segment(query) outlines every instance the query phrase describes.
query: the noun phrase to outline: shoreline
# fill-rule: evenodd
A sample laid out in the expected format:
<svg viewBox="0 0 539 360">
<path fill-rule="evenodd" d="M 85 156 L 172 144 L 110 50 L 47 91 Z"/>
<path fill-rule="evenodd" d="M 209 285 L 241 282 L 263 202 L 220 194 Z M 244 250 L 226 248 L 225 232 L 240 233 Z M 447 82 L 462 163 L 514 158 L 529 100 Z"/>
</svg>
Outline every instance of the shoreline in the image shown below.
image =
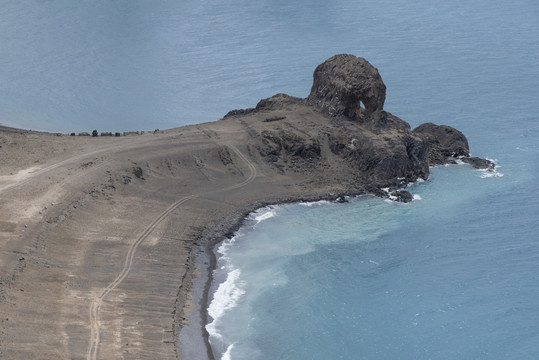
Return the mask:
<svg viewBox="0 0 539 360">
<path fill-rule="evenodd" d="M 213 281 L 213 273 L 217 265 L 217 258 L 214 249 L 226 239 L 232 237 L 244 226 L 250 215 L 260 209 L 276 205 L 284 205 L 325 201 L 338 203 L 340 198 L 345 196 L 356 197 L 370 195 L 366 193 L 358 193 L 356 194 L 329 194 L 325 196 L 317 195 L 292 198 L 286 198 L 278 200 L 263 202 L 236 209 L 238 214 L 222 221 L 218 227 L 224 230 L 220 234 L 204 235 L 205 243 L 197 250 L 196 267 L 191 271 L 198 273 L 192 284 L 191 293 L 193 304 L 199 304 L 191 311 L 188 324 L 182 327 L 179 332 L 180 343 L 177 349 L 184 359 L 189 359 L 193 355 L 200 356 L 201 350 L 205 350 L 208 360 L 216 360 L 209 342 L 209 335 L 206 329 L 208 322 L 208 308 L 211 296 L 210 291 Z M 199 331 L 202 336 L 204 349 L 200 343 L 196 344 L 197 340 L 194 335 Z M 181 341 L 184 340 L 195 341 L 195 346 L 191 343 L 187 345 Z M 206 228 L 205 232 L 212 231 Z"/>
<path fill-rule="evenodd" d="M 314 86 L 308 98 L 302 99 L 280 94 L 260 101 L 255 108 L 231 111 L 222 120 L 135 136 L 69 136 L 0 127 L 0 313 L 7 315 L 0 322 L 0 357 L 8 359 L 33 358 L 51 359 L 64 358 L 108 359 L 137 358 L 182 359 L 182 329 L 184 342 L 193 345 L 195 353 L 213 357 L 205 328 L 212 272 L 216 265 L 213 247 L 241 227 L 249 213 L 268 205 L 338 199 L 343 197 L 368 194 L 403 202 L 413 201 L 412 194 L 403 189 L 409 183 L 428 178 L 430 165 L 454 163 L 457 156 L 474 167 L 492 171 L 494 164 L 484 159 L 470 158 L 467 138 L 455 128 L 426 123 L 413 130 L 405 121 L 383 110 L 385 87 L 376 69 L 363 59 L 339 54 L 315 69 Z M 348 94 L 353 103 L 340 103 L 342 90 L 375 88 L 379 96 L 371 97 L 369 92 Z M 334 83 L 333 77 L 367 82 L 352 86 Z M 198 329 L 186 327 L 187 323 L 200 325 Z"/>
<path fill-rule="evenodd" d="M 201 245 L 197 252 L 196 267 L 193 271 L 201 270 L 199 274 L 194 281 L 195 285 L 191 291 L 193 303 L 197 303 L 200 307 L 192 311 L 188 324 L 180 329 L 180 337 L 182 331 L 187 330 L 194 333 L 200 328 L 202 335 L 203 343 L 207 356 L 206 360 L 216 360 L 209 342 L 209 334 L 206 329 L 208 322 L 208 309 L 211 297 L 210 290 L 214 280 L 213 273 L 216 268 L 218 259 L 215 253 L 215 249 L 226 240 L 236 235 L 239 230 L 246 225 L 250 215 L 259 210 L 272 206 L 306 203 L 313 203 L 321 201 L 327 201 L 331 203 L 346 203 L 348 200 L 340 201 L 346 197 L 355 198 L 372 196 L 379 199 L 399 203 L 398 199 L 386 196 L 382 193 L 357 192 L 359 193 L 340 193 L 339 195 L 331 194 L 324 196 L 319 195 L 305 196 L 294 198 L 276 199 L 272 201 L 266 201 L 236 209 L 239 214 L 226 219 L 219 223 L 218 228 L 223 229 L 220 234 L 205 235 L 201 233 L 205 245 Z M 190 344 L 186 355 L 200 355 L 201 344 L 194 346 Z M 497 164 L 492 162 L 495 166 L 491 169 L 476 169 L 476 171 L 486 171 L 493 176 L 497 176 Z M 421 179 L 414 182 L 403 184 L 402 190 L 413 184 L 426 181 Z M 463 162 L 457 162 L 453 164 L 446 164 L 442 166 L 453 165 L 457 166 L 464 165 L 472 166 Z M 181 354 L 185 354 L 179 345 L 178 350 Z M 210 227 L 203 232 L 212 232 Z M 191 341 L 194 337 L 188 337 Z M 192 321 L 196 322 L 195 326 Z M 187 356 L 186 359 L 192 358 Z"/>
<path fill-rule="evenodd" d="M 0 332 L 1 355 L 8 359 L 39 354 L 43 358 L 56 358 L 60 349 L 68 357 L 81 358 L 87 348 L 87 301 L 103 287 L 103 296 L 109 294 L 95 316 L 94 324 L 101 323 L 99 349 L 92 344 L 90 359 L 104 354 L 113 359 L 116 351 L 143 352 L 163 355 L 183 351 L 179 336 L 190 312 L 199 314 L 203 352 L 212 357 L 205 331 L 207 306 L 211 276 L 216 260 L 211 250 L 221 240 L 241 227 L 249 213 L 261 207 L 276 204 L 338 198 L 346 188 L 306 185 L 311 176 L 274 174 L 273 167 L 249 154 L 250 159 L 263 174 L 239 192 L 235 189 L 248 180 L 248 164 L 232 151 L 239 142 L 221 138 L 229 131 L 232 137 L 245 136 L 237 122 L 223 121 L 176 129 L 138 137 L 110 138 L 75 137 L 23 131 L 8 131 L 1 133 L 8 141 L 2 148 L 14 165 L 1 167 L 0 190 L 3 194 L 0 210 L 14 209 L 8 230 L 23 228 L 17 232 L 0 233 L 4 262 L 1 268 L 0 294 L 9 302 L 0 300 L 0 309 L 8 315 L 9 321 L 2 321 Z M 156 294 L 171 292 L 168 283 L 176 283 L 174 295 L 160 299 L 139 299 L 138 292 L 148 292 L 146 284 L 152 284 L 145 274 L 148 270 L 161 272 L 159 263 L 145 265 L 148 252 L 168 258 L 168 275 L 156 284 L 160 290 Z M 172 300 L 171 339 L 166 327 L 152 325 L 140 333 L 128 334 L 124 323 L 145 323 L 163 315 L 161 322 L 167 319 L 166 313 L 151 305 Z M 133 265 L 122 275 L 118 266 L 122 261 L 109 262 L 107 258 L 124 257 L 131 242 Z M 40 299 L 41 304 L 65 304 L 29 319 L 25 314 L 31 309 L 39 309 L 32 299 Z M 20 172 L 33 167 L 35 157 L 31 149 L 49 148 L 35 171 Z M 70 346 L 64 349 L 44 340 L 48 333 L 55 333 Z M 121 348 L 106 340 L 113 331 L 126 335 Z M 53 292 L 40 285 L 50 276 L 42 267 L 54 269 Z M 164 211 L 177 198 L 191 200 L 172 212 Z M 26 328 L 34 328 L 42 334 L 34 343 L 25 339 L 33 334 Z M 155 337 L 154 332 L 164 339 L 154 344 L 135 339 Z M 49 210 L 26 207 L 44 201 L 49 203 Z M 115 313 L 123 314 L 119 324 L 109 323 Z M 160 220 L 144 230 L 152 216 Z M 201 299 L 203 304 L 199 311 L 190 311 Z M 124 224 L 104 223 L 104 219 L 116 219 Z M 196 300 L 193 292 L 198 286 L 202 298 Z M 138 215 L 131 211 L 135 204 L 141 208 Z M 192 229 L 185 233 L 190 217 L 193 222 Z M 162 177 L 162 164 L 171 176 Z M 206 273 L 197 274 L 206 260 Z M 41 243 L 33 244 L 36 230 Z M 41 331 L 36 322 L 49 325 Z M 179 144 L 181 152 L 170 158 Z M 181 239 L 180 247 L 169 240 Z M 119 272 L 118 281 L 109 282 Z M 131 312 L 127 300 L 135 306 Z M 244 145 L 242 150 L 248 155 L 249 151 Z M 202 281 L 202 287 L 191 282 Z M 118 287 L 125 277 L 127 283 Z M 68 317 L 54 315 L 64 312 Z M 42 193 L 50 194 L 43 200 Z M 112 236 L 113 241 L 102 241 Z"/>
</svg>

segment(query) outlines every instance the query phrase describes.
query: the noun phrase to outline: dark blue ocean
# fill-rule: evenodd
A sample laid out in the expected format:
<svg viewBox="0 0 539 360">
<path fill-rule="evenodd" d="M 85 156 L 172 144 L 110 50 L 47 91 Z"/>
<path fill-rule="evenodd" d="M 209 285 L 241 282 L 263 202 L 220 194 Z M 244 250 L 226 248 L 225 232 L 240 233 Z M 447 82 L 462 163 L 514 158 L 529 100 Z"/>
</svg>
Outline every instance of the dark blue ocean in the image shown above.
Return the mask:
<svg viewBox="0 0 539 360">
<path fill-rule="evenodd" d="M 467 134 L 473 155 L 495 160 L 499 167 L 495 176 L 461 165 L 433 168 L 429 180 L 409 187 L 416 200 L 408 204 L 398 204 L 370 197 L 355 198 L 346 204 L 299 204 L 265 208 L 251 215 L 236 236 L 215 248 L 221 256 L 215 276 L 208 329 L 217 359 L 537 359 L 539 352 L 539 201 L 536 193 L 539 170 L 539 2 L 533 0 L 363 1 L 342 0 L 301 2 L 277 0 L 183 1 L 109 1 L 25 0 L 0 2 L 0 124 L 59 132 L 99 130 L 104 131 L 149 130 L 217 120 L 230 109 L 254 106 L 259 99 L 281 92 L 304 97 L 310 92 L 314 67 L 338 52 L 364 57 L 377 67 L 388 89 L 385 109 L 416 126 L 424 122 L 452 125 Z"/>
</svg>

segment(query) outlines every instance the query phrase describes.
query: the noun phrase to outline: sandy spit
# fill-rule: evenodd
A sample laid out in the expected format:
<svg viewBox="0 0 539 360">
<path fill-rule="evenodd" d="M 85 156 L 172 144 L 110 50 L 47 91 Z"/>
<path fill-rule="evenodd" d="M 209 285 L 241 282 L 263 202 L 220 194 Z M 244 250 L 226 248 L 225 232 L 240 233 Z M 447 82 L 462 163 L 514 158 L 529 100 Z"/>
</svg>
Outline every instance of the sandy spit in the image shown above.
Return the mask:
<svg viewBox="0 0 539 360">
<path fill-rule="evenodd" d="M 204 291 L 211 268 L 211 247 L 238 227 L 247 213 L 267 204 L 336 197 L 336 194 L 361 191 L 350 187 L 349 170 L 344 164 L 323 154 L 320 164 L 289 163 L 279 167 L 264 160 L 256 150 L 260 140 L 258 135 L 267 128 L 277 126 L 313 139 L 327 123 L 327 118 L 311 109 L 303 108 L 287 112 L 286 121 L 266 122 L 267 114 L 228 118 L 216 122 L 124 137 L 83 137 L 0 128 L 0 359 L 192 359 L 209 357 L 204 339 L 205 305 Z M 178 336 L 189 322 L 189 330 Z"/>
</svg>

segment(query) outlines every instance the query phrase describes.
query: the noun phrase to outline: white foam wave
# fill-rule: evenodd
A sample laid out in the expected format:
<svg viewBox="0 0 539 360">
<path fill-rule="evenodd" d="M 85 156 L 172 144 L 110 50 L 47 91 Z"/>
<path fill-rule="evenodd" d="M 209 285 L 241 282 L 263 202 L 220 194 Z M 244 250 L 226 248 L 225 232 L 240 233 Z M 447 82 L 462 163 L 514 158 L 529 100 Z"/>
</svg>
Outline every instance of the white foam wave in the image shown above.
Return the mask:
<svg viewBox="0 0 539 360">
<path fill-rule="evenodd" d="M 386 187 L 388 188 L 382 188 L 380 189 L 386 193 L 388 197 L 385 199 L 384 200 L 385 202 L 392 203 L 398 202 L 399 199 L 398 196 L 392 195 L 391 191 L 390 193 L 390 188 Z M 422 200 L 421 196 L 417 194 L 412 194 L 413 197 L 412 200 Z"/>
<path fill-rule="evenodd" d="M 221 359 L 222 360 L 231 360 L 231 351 L 234 346 L 234 344 L 230 344 L 225 353 L 223 355 Z"/>
<path fill-rule="evenodd" d="M 476 170 L 480 172 L 480 177 L 483 178 L 489 178 L 494 177 L 498 178 L 504 176 L 504 174 L 498 171 L 499 165 L 497 164 L 497 160 L 486 157 L 486 161 L 487 160 L 494 164 L 494 168 L 484 169 L 478 169 Z M 448 163 L 444 164 L 443 166 L 447 167 L 455 165 L 470 165 L 462 160 L 462 155 L 461 157 L 453 158 L 455 162 L 454 164 Z M 420 182 L 419 178 L 417 182 Z"/>
<path fill-rule="evenodd" d="M 271 206 L 263 208 L 257 210 L 251 214 L 251 218 L 256 221 L 256 224 L 274 217 L 277 215 L 276 208 L 277 207 Z"/>
<path fill-rule="evenodd" d="M 213 299 L 208 308 L 208 313 L 214 321 L 205 326 L 210 336 L 218 339 L 222 339 L 222 335 L 218 332 L 217 327 L 220 318 L 229 310 L 237 306 L 239 302 L 245 293 L 245 283 L 240 280 L 241 271 L 238 268 L 228 273 L 226 281 L 220 284 L 215 293 Z"/>
<path fill-rule="evenodd" d="M 478 169 L 481 178 L 489 178 L 494 177 L 498 178 L 504 176 L 504 174 L 498 171 L 499 167 L 500 167 L 498 164 L 496 159 L 492 159 L 487 157 L 486 160 L 487 160 L 494 164 L 494 168 L 492 169 Z"/>
<path fill-rule="evenodd" d="M 326 200 L 319 200 L 321 201 L 307 202 L 302 202 L 298 204 L 301 206 L 310 207 L 320 205 L 330 204 L 332 203 Z"/>
<path fill-rule="evenodd" d="M 482 178 L 486 178 L 497 177 L 495 178 L 503 177 L 504 175 L 504 174 L 496 170 L 496 168 L 492 169 L 494 170 L 479 169 L 481 179 Z"/>
<path fill-rule="evenodd" d="M 221 242 L 220 246 L 217 249 L 217 253 L 218 253 L 222 256 L 220 260 L 227 260 L 226 255 L 228 253 L 228 249 L 234 244 L 237 238 L 241 234 L 237 234 L 237 235 L 229 239 L 225 239 L 225 240 Z"/>
<path fill-rule="evenodd" d="M 390 203 L 396 202 L 396 201 L 398 198 L 390 193 L 390 188 L 388 187 L 384 188 L 381 188 L 381 190 L 385 192 L 387 195 L 388 197 L 383 201 Z"/>
</svg>

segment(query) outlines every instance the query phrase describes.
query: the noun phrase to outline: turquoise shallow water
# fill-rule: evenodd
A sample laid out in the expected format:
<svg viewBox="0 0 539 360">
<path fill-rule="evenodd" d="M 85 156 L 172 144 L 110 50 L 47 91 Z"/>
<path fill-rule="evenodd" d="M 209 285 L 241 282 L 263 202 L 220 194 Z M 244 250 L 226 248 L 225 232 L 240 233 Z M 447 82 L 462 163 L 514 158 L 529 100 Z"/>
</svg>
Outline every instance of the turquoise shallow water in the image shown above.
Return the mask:
<svg viewBox="0 0 539 360">
<path fill-rule="evenodd" d="M 230 351 L 224 358 L 239 359 L 352 359 L 472 358 L 477 359 L 535 358 L 539 332 L 536 320 L 539 313 L 537 273 L 539 269 L 539 243 L 537 238 L 539 206 L 529 195 L 527 183 L 516 180 L 506 173 L 503 177 L 482 178 L 482 173 L 465 166 L 433 168 L 431 180 L 410 187 L 418 199 L 409 204 L 397 204 L 369 197 L 353 199 L 347 204 L 288 205 L 261 209 L 250 218 L 234 239 L 219 246 L 221 258 L 217 272 L 224 280 L 209 310 L 217 319 L 209 328 L 217 352 Z"/>
<path fill-rule="evenodd" d="M 200 1 L 27 1 L 0 2 L 0 124 L 53 131 L 104 131 L 151 130 L 216 120 L 231 109 L 254 106 L 259 99 L 281 92 L 296 96 L 308 95 L 315 66 L 336 53 L 350 53 L 367 58 L 379 70 L 388 88 L 385 109 L 416 126 L 424 122 L 452 125 L 467 134 L 473 155 L 497 160 L 500 177 L 489 177 L 464 165 L 433 169 L 430 180 L 410 187 L 418 200 L 404 206 L 373 198 L 351 199 L 349 204 L 282 205 L 253 214 L 231 244 L 225 244 L 213 287 L 217 295 L 210 306 L 212 343 L 218 359 L 534 359 L 539 351 L 539 288 L 537 277 L 539 262 L 539 206 L 535 194 L 539 170 L 539 2 L 523 0 L 509 2 L 494 0 L 430 2 L 425 0 L 368 2 L 347 0 L 300 2 L 273 0 L 212 2 Z"/>
</svg>

